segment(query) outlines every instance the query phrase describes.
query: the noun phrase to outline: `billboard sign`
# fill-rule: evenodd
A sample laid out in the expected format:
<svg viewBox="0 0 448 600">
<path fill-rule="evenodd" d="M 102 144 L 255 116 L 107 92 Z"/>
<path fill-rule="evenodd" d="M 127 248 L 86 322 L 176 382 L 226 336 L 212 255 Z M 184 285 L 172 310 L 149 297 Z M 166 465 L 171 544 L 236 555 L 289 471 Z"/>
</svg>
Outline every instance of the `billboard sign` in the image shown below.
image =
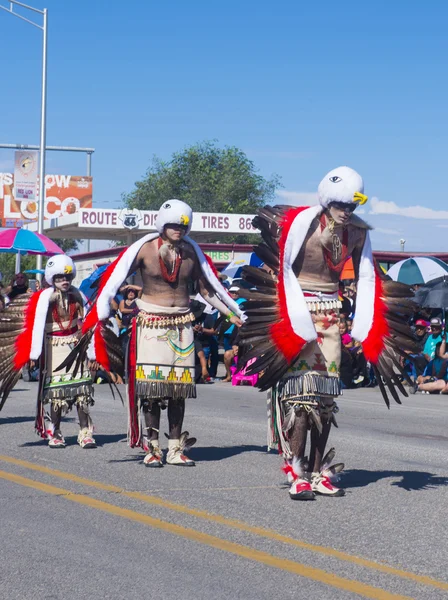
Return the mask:
<svg viewBox="0 0 448 600">
<path fill-rule="evenodd" d="M 45 199 L 44 219 L 52 219 L 76 214 L 82 209 L 92 207 L 92 177 L 65 175 L 46 175 L 45 180 Z M 20 227 L 26 223 L 37 220 L 38 212 L 38 203 L 36 199 L 17 197 L 14 174 L 10 173 L 0 173 L 0 227 Z"/>
<path fill-rule="evenodd" d="M 36 200 L 37 196 L 38 164 L 38 152 L 34 150 L 26 151 L 15 151 L 14 182 L 14 195 L 16 199 L 27 200 Z"/>
</svg>

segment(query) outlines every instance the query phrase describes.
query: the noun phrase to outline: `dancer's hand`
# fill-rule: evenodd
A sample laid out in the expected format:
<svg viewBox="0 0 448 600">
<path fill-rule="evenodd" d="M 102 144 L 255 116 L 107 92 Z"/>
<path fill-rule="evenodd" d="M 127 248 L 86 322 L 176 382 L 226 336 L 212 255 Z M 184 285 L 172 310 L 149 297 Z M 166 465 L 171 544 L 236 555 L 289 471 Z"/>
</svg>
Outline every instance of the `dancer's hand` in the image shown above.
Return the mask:
<svg viewBox="0 0 448 600">
<path fill-rule="evenodd" d="M 240 318 L 235 315 L 229 319 L 230 323 L 231 323 L 237 326 L 237 327 L 241 327 L 243 324 L 243 323 Z"/>
</svg>

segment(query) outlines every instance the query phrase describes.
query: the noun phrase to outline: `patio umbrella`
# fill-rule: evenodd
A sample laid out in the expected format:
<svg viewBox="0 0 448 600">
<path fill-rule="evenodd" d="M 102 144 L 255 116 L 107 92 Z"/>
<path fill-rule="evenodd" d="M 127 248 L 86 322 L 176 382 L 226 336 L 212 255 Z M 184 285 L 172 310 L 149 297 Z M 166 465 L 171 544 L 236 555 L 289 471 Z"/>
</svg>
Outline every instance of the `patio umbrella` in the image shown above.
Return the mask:
<svg viewBox="0 0 448 600">
<path fill-rule="evenodd" d="M 393 280 L 410 285 L 425 284 L 430 281 L 448 274 L 448 265 L 439 259 L 432 257 L 426 257 L 418 256 L 398 262 L 389 269 L 387 273 Z"/>
<path fill-rule="evenodd" d="M 414 296 L 414 301 L 420 306 L 424 308 L 435 308 L 444 310 L 448 308 L 448 273 L 446 276 L 440 277 L 431 281 L 417 290 Z"/>
<path fill-rule="evenodd" d="M 62 254 L 65 252 L 45 235 L 26 230 L 19 228 L 6 229 L 0 232 L 0 252 L 17 254 L 16 265 L 16 273 L 20 271 L 20 257 L 27 254 L 51 256 L 55 254 Z"/>
<path fill-rule="evenodd" d="M 230 263 L 226 268 L 222 270 L 222 274 L 226 275 L 232 279 L 241 277 L 242 270 L 244 266 L 249 266 L 260 267 L 264 264 L 257 256 L 253 251 L 248 258 L 250 259 L 245 259 L 235 260 Z"/>
</svg>

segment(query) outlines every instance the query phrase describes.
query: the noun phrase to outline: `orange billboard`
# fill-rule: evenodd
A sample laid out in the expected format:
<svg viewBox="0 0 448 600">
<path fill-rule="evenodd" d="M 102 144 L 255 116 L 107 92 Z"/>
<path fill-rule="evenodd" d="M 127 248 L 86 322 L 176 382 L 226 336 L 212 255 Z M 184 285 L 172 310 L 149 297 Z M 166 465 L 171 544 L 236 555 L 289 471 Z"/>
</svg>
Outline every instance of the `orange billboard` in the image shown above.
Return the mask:
<svg viewBox="0 0 448 600">
<path fill-rule="evenodd" d="M 45 180 L 45 205 L 44 216 L 46 220 L 75 214 L 82 208 L 92 208 L 92 177 L 64 175 L 46 175 Z M 35 200 L 20 199 L 14 198 L 14 175 L 10 173 L 0 173 L 0 227 L 19 227 L 28 222 L 37 220 L 38 212 L 38 204 Z"/>
</svg>

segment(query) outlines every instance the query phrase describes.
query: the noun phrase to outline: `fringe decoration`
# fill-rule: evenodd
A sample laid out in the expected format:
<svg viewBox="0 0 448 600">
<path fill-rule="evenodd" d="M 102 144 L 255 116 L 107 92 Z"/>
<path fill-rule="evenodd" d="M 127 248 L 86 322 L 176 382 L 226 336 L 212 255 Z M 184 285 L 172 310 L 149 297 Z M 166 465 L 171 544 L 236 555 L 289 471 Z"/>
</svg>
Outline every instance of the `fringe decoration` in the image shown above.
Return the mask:
<svg viewBox="0 0 448 600">
<path fill-rule="evenodd" d="M 175 316 L 150 314 L 143 310 L 140 310 L 136 318 L 139 327 L 159 328 L 165 328 L 169 326 L 178 326 L 193 322 L 195 318 L 194 314 L 190 312 L 180 316 Z"/>
<path fill-rule="evenodd" d="M 60 400 L 69 400 L 71 404 L 78 402 L 76 396 L 81 396 L 91 398 L 91 404 L 93 404 L 94 389 L 91 384 L 82 383 L 84 384 L 72 385 L 66 385 L 59 387 L 44 388 L 43 393 L 44 401 Z"/>
<path fill-rule="evenodd" d="M 193 383 L 188 384 L 182 383 L 171 383 L 155 381 L 142 381 L 136 380 L 136 396 L 141 399 L 150 398 L 155 398 L 160 399 L 167 398 L 175 400 L 190 398 L 196 398 L 196 385 Z"/>
<path fill-rule="evenodd" d="M 325 396 L 333 397 L 341 395 L 341 383 L 339 377 L 326 377 L 313 373 L 305 373 L 297 377 L 290 377 L 282 379 L 278 384 L 278 395 L 281 400 L 291 400 L 297 397 L 297 400 L 314 399 Z"/>
</svg>

